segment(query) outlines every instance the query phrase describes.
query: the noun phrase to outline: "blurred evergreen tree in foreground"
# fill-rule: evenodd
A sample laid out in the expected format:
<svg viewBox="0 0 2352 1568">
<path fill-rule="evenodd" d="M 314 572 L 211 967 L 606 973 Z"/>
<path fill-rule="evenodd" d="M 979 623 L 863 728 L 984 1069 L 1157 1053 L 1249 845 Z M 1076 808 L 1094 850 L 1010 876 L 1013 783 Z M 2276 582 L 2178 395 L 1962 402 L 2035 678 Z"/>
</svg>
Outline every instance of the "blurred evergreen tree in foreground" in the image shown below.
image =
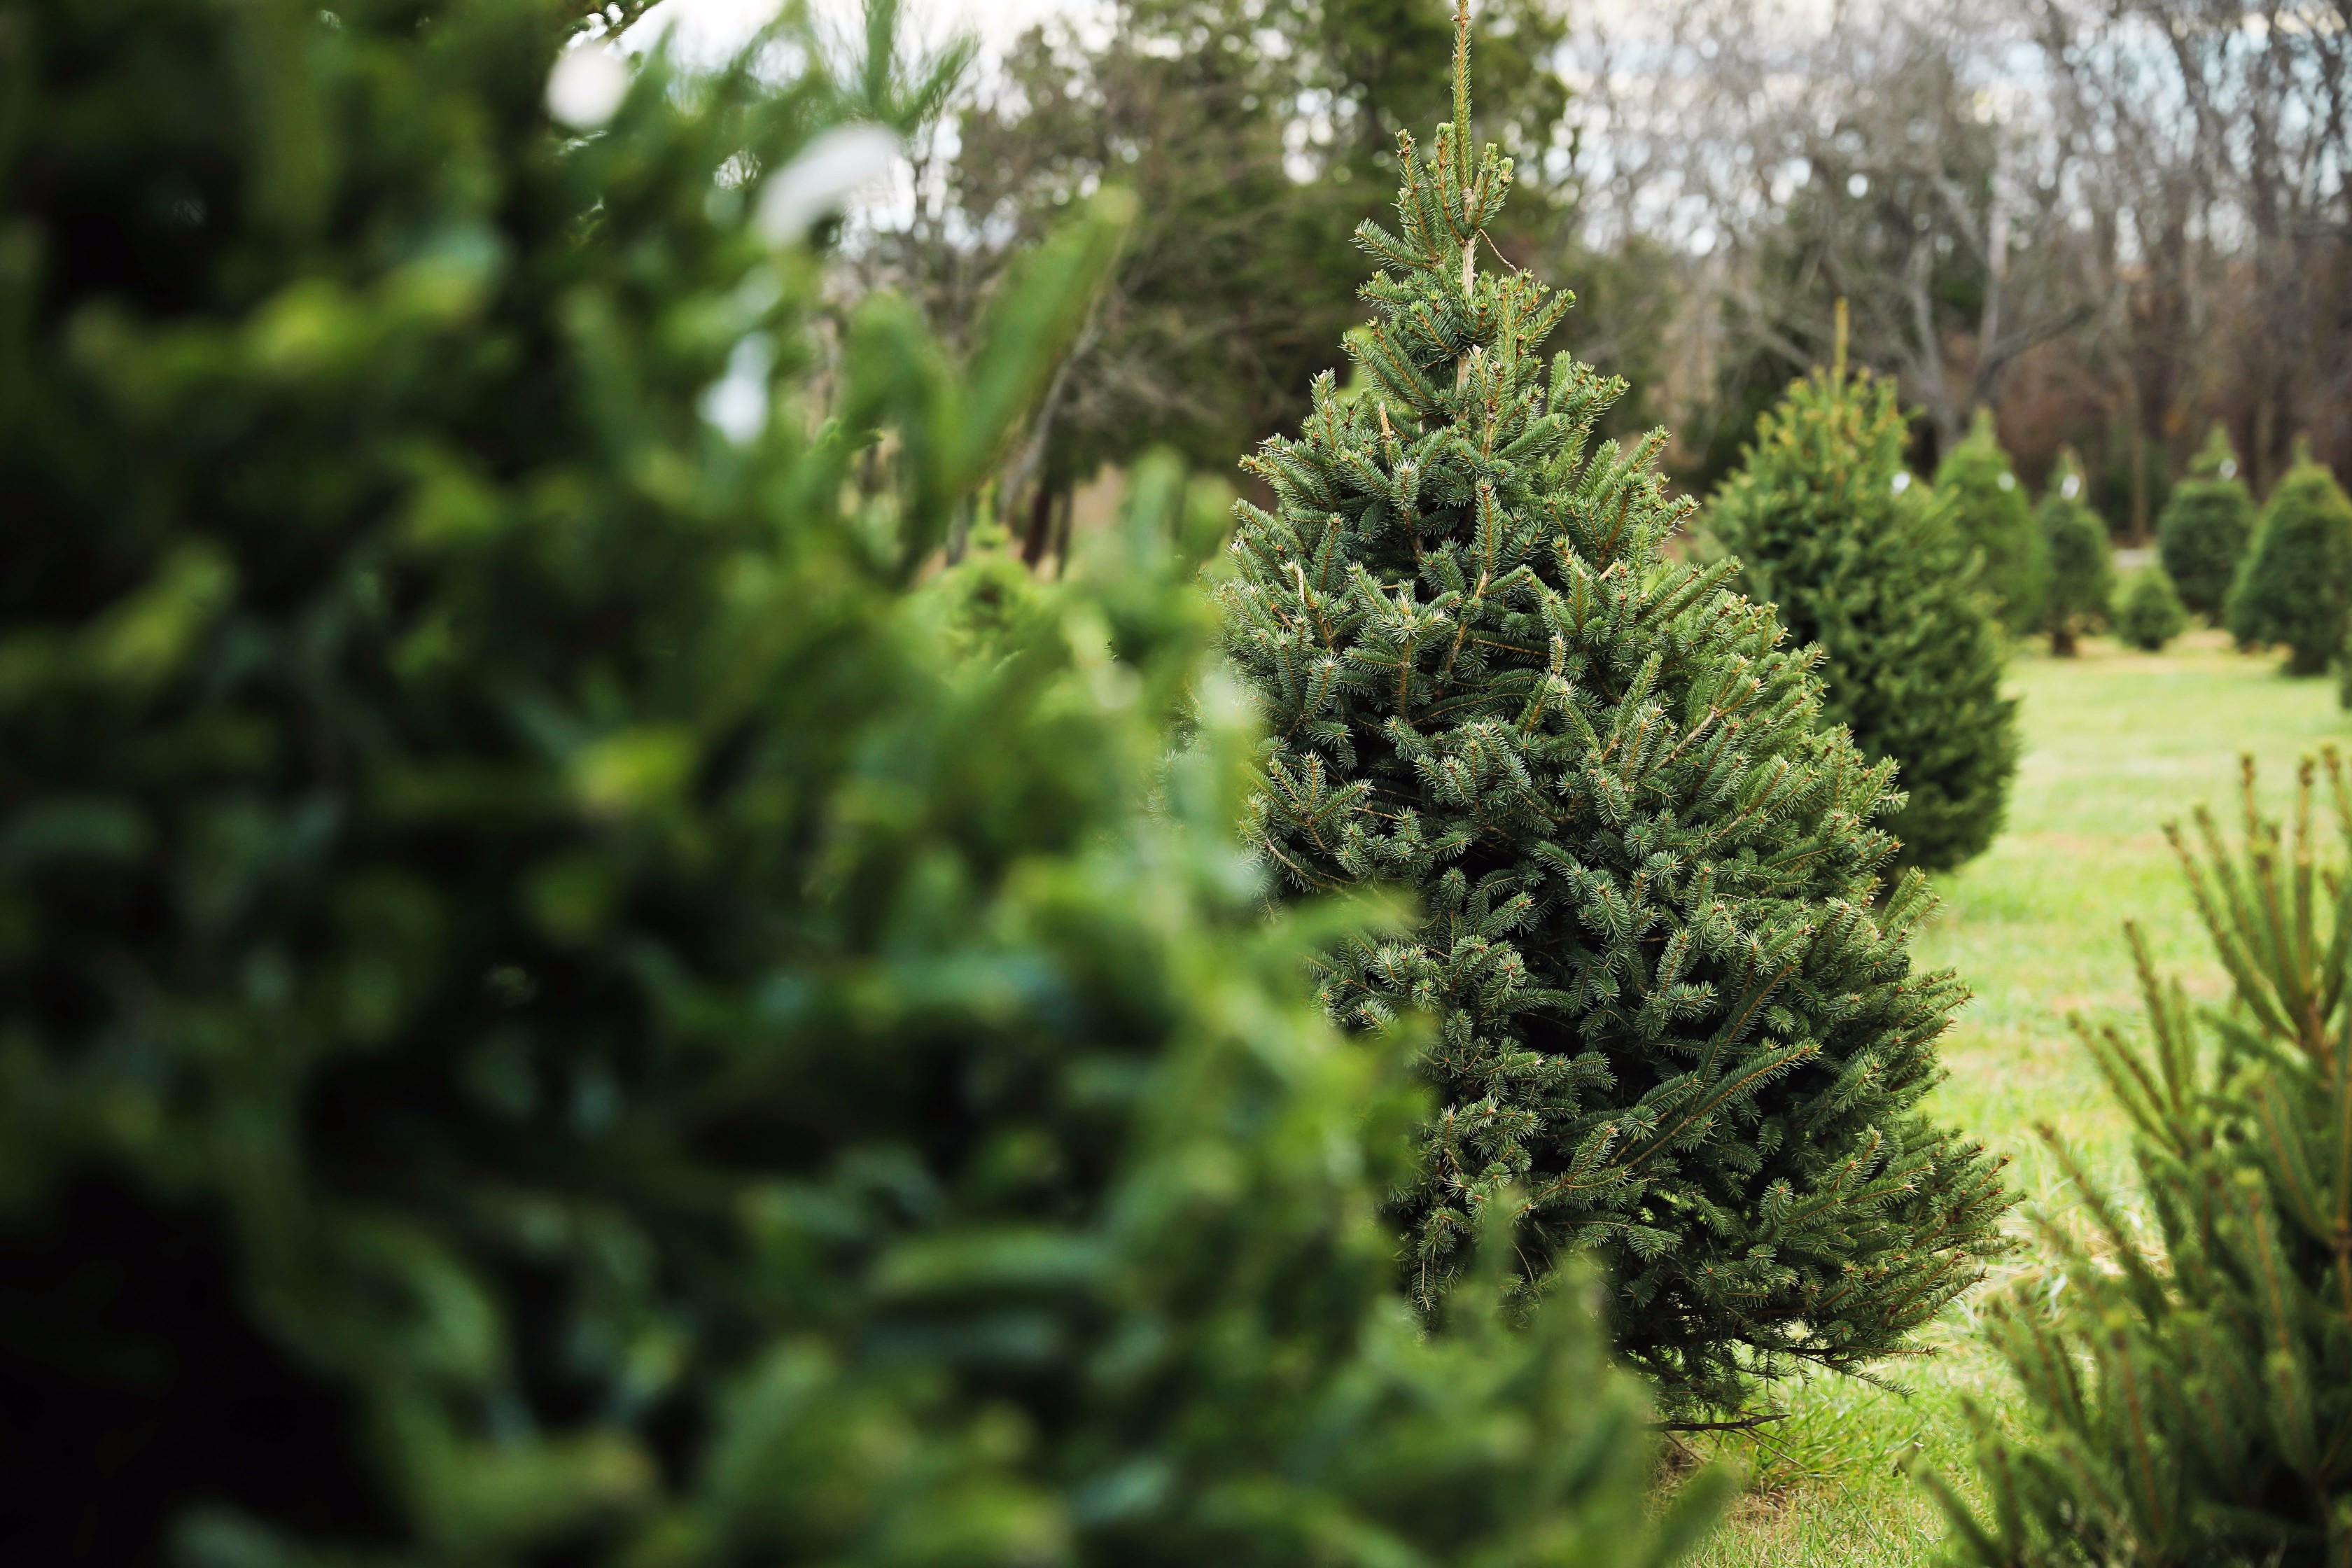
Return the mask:
<svg viewBox="0 0 2352 1568">
<path fill-rule="evenodd" d="M 2079 638 L 2107 624 L 2116 588 L 2111 549 L 2105 522 L 2088 503 L 2080 458 L 2070 449 L 2063 451 L 2036 514 L 2050 565 L 2042 607 L 2042 626 L 2050 636 L 2053 654 L 2063 657 L 2075 656 Z"/>
<path fill-rule="evenodd" d="M 1841 728 L 1823 721 L 1811 655 L 1785 650 L 1772 612 L 1727 590 L 1731 569 L 1672 563 L 1662 545 L 1689 509 L 1666 499 L 1654 468 L 1663 431 L 1623 451 L 1591 432 L 1623 384 L 1561 355 L 1546 370 L 1534 353 L 1570 302 L 1524 274 L 1480 269 L 1481 235 L 1510 190 L 1510 161 L 1469 144 L 1467 14 L 1458 19 L 1454 114 L 1428 152 L 1407 143 L 1396 234 L 1368 222 L 1357 235 L 1382 269 L 1363 290 L 1376 319 L 1350 340 L 1360 381 L 1349 396 L 1325 377 L 1297 438 L 1271 440 L 1249 465 L 1278 498 L 1273 512 L 1243 503 L 1226 635 L 1272 729 L 1255 825 L 1266 863 L 1297 893 L 1402 879 L 1424 900 L 1412 932 L 1335 944 L 1322 980 L 1334 1016 L 1378 1032 L 1406 1009 L 1434 1009 L 1441 1026 L 1423 1061 L 1440 1098 L 1423 1174 L 1404 1201 L 1412 1290 L 1435 1318 L 1470 1242 L 1498 1205 L 1528 1205 L 1520 1235 L 1534 1297 L 1561 1253 L 1594 1248 L 1615 1270 L 1618 1343 L 1681 1406 L 1731 1406 L 1801 1364 L 1864 1369 L 1978 1279 L 2007 1200 L 1994 1161 L 1918 1110 L 1937 1076 L 1936 1043 L 1964 993 L 1950 974 L 1914 973 L 1907 937 L 1931 900 L 1916 873 L 1876 903 L 1894 841 L 1875 820 L 1894 805 L 1892 762 L 1865 763 Z"/>
<path fill-rule="evenodd" d="M 1847 374 L 1841 334 L 1832 367 L 1798 381 L 1758 425 L 1753 442 L 1703 517 L 1713 544 L 1738 561 L 1738 586 L 1751 600 L 1773 605 L 1791 643 L 1819 646 L 1823 718 L 1846 724 L 1865 758 L 1893 760 L 1906 802 L 1888 822 L 1899 842 L 1897 863 L 1945 870 L 1982 853 L 2000 828 L 2018 758 L 2014 701 L 2000 695 L 2004 647 L 1946 497 L 1917 483 L 1903 465 L 1907 428 L 1892 382 Z"/>
<path fill-rule="evenodd" d="M 1706 1498 L 1651 1524 L 1644 1412 L 1574 1292 L 1514 1329 L 1488 1277 L 1455 1335 L 1425 1339 L 1398 1293 L 1377 1198 L 1401 1181 L 1421 1100 L 1386 1045 L 1340 1037 L 1296 993 L 1302 954 L 1338 935 L 1329 917 L 1268 926 L 1232 837 L 1253 733 L 1211 668 L 1207 606 L 1183 578 L 1218 535 L 1217 505 L 1164 466 L 1067 584 L 1011 595 L 984 571 L 908 587 L 1070 340 L 1129 213 L 1106 195 L 1030 261 L 961 372 L 887 298 L 856 315 L 820 423 L 800 330 L 817 269 L 797 235 L 877 146 L 856 96 L 812 70 L 791 79 L 560 53 L 574 23 L 556 0 L 45 0 L 0 7 L 0 1534 L 11 1561 L 151 1563 L 1655 1563 L 1690 1536 Z M 887 431 L 887 485 L 854 508 L 846 475 Z M 1162 721 L 1184 704 L 1196 743 L 1170 763 Z"/>
<path fill-rule="evenodd" d="M 1955 446 L 1935 470 L 1935 490 L 1950 506 L 1955 523 L 1965 540 L 1982 552 L 1981 584 L 1995 598 L 2000 621 L 2011 634 L 2021 637 L 2039 628 L 2049 569 L 2048 550 L 2027 496 L 1998 439 L 1990 409 L 1978 408 L 1966 438 Z"/>
<path fill-rule="evenodd" d="M 2207 812 L 2198 812 L 2195 849 L 2168 828 L 2234 997 L 2230 1008 L 2192 1010 L 2179 983 L 2160 981 L 2137 928 L 2128 928 L 2147 1014 L 2149 1044 L 2128 1042 L 2117 1028 L 2075 1025 L 2132 1127 L 2143 1195 L 2161 1244 L 2060 1149 L 2089 1221 L 2088 1235 L 2050 1218 L 2042 1226 L 2067 1289 L 2040 1281 L 2003 1301 L 1992 1320 L 1994 1339 L 2022 1388 L 2023 1407 L 1973 1408 L 1986 1509 L 1971 1508 L 1943 1478 L 1928 1477 L 1957 1524 L 1961 1560 L 1996 1568 L 2165 1568 L 2189 1563 L 2335 1568 L 2352 1560 L 2352 1042 L 2347 1028 L 2352 952 L 2352 795 L 2334 752 L 2327 753 L 2335 851 L 2315 841 L 2312 764 L 2305 763 L 2291 829 L 2259 815 L 2251 758 L 2245 763 L 2243 847 L 2232 852 Z"/>
<path fill-rule="evenodd" d="M 2174 486 L 2158 524 L 2160 560 L 2186 607 L 2218 623 L 2252 532 L 2254 509 L 2225 429 L 2217 423 L 2187 476 Z"/>
</svg>

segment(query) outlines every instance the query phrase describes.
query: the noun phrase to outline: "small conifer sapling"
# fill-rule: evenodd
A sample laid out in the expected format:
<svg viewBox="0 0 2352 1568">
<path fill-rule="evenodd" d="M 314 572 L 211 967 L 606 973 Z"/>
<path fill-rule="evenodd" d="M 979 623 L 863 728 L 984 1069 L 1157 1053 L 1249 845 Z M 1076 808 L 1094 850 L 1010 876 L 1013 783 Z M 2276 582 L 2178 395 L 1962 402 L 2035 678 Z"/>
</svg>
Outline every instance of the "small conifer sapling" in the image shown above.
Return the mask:
<svg viewBox="0 0 2352 1568">
<path fill-rule="evenodd" d="M 1935 473 L 1935 490 L 1947 500 L 1960 535 L 1982 554 L 1981 585 L 1993 597 L 1999 621 L 2012 636 L 2024 636 L 2039 627 L 2049 568 L 2048 551 L 2026 492 L 1999 441 L 1991 410 L 1979 406 L 1966 437 L 1946 456 Z"/>
<path fill-rule="evenodd" d="M 2186 477 L 2174 486 L 2159 519 L 2158 530 L 2159 559 L 2186 608 L 2218 623 L 2252 533 L 2254 509 L 2224 426 L 2216 423 Z"/>
<path fill-rule="evenodd" d="M 2128 646 L 2148 652 L 2158 652 L 2188 626 L 2188 614 L 2169 577 L 2161 566 L 2151 564 L 2137 574 L 2124 589 L 2115 617 L 2116 636 Z"/>
<path fill-rule="evenodd" d="M 1992 1568 L 2180 1568 L 2196 1563 L 2335 1568 L 2352 1562 L 2352 797 L 2338 757 L 2326 755 L 2330 799 L 2316 803 L 2308 759 L 2287 826 L 2258 809 L 2252 758 L 2243 763 L 2242 842 L 2233 845 L 2201 807 L 2192 835 L 2167 828 L 2232 997 L 2227 1008 L 2194 1006 L 2180 984 L 2159 977 L 2139 930 L 2126 926 L 2147 1021 L 2145 1043 L 2111 1026 L 2075 1024 L 2128 1127 L 2142 1202 L 2134 1215 L 2044 1128 L 2085 1223 L 2041 1225 L 2065 1291 L 2041 1284 L 2006 1295 L 1987 1313 L 1991 1337 L 2018 1385 L 1998 1412 L 1970 1401 L 1982 1509 L 1931 1471 L 1927 1478 L 1956 1525 L 1955 1561 Z"/>
<path fill-rule="evenodd" d="M 2063 455 L 2038 510 L 2038 521 L 2051 562 L 2042 617 L 2054 654 L 2070 658 L 2077 652 L 2079 638 L 2106 623 L 2115 590 L 2111 549 L 2105 522 L 2088 504 L 2086 481 L 2078 458 L 2070 447 Z"/>
</svg>

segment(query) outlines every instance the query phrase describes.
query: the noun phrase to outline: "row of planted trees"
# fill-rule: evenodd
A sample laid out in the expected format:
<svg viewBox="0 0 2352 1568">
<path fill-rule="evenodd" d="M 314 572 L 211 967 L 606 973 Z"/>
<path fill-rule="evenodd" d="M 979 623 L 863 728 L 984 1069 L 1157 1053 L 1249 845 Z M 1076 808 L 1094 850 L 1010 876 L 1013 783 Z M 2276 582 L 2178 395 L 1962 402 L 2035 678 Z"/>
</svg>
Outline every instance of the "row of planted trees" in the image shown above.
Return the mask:
<svg viewBox="0 0 2352 1568">
<path fill-rule="evenodd" d="M 2105 524 L 2084 501 L 2079 468 L 2063 457 L 2038 509 L 2032 506 L 1999 444 L 1990 415 L 1980 412 L 1972 432 L 1937 471 L 1937 489 L 1949 494 L 1957 531 L 1979 552 L 1980 581 L 2000 622 L 2013 635 L 2046 631 L 2055 653 L 2071 656 L 2082 633 L 2105 625 L 2132 646 L 2156 651 L 2184 629 L 2191 614 L 2228 628 L 2241 647 L 2281 645 L 2291 674 L 2316 674 L 2342 661 L 2352 617 L 2352 506 L 2333 474 L 2302 449 L 2258 512 L 2225 431 L 2217 426 L 2184 479 L 2171 491 L 2158 526 L 2158 558 L 2117 594 Z"/>
<path fill-rule="evenodd" d="M 1360 233 L 1378 268 L 1355 384 L 1255 459 L 1277 504 L 1242 508 L 1228 552 L 1222 493 L 1157 463 L 1066 579 L 1043 586 L 983 546 L 946 572 L 929 564 L 1075 335 L 1129 212 L 1108 193 L 1030 259 L 960 366 L 900 304 L 867 301 L 821 376 L 805 330 L 823 277 L 805 232 L 876 94 L 787 52 L 693 76 L 564 53 L 578 19 L 554 0 L 45 1 L 2 10 L 0 524 L 0 1274 L 6 1541 L 27 1560 L 190 1563 L 1641 1563 L 1671 1561 L 1706 1524 L 1719 1477 L 1656 1509 L 1652 1420 L 1742 1420 L 1794 1370 L 1862 1371 L 1979 1279 L 2011 1202 L 1995 1159 L 1920 1110 L 1961 985 L 1911 961 L 1927 895 L 1896 767 L 1922 695 L 1842 645 L 1982 698 L 1975 733 L 2007 736 L 1990 644 L 1896 624 L 1863 568 L 1774 605 L 1738 587 L 1769 560 L 1674 561 L 1657 448 L 1593 439 L 1620 383 L 1535 349 L 1567 301 L 1477 260 L 1511 168 L 1469 143 L 1465 57 L 1452 124 L 1409 155 L 1396 226 Z M 2019 1313 L 2026 1429 L 1987 1433 L 1988 1562 L 2345 1561 L 2347 1252 L 2342 883 L 2249 816 L 2249 858 L 2217 858 L 2200 887 L 2242 1002 L 2210 1063 L 2185 1044 L 2210 1026 L 2155 994 L 2161 1070 L 2106 1049 L 2143 1121 L 2169 1250 L 2132 1275 L 2130 1356 L 2113 1318 Z M 1724 511 L 1767 546 L 1807 510 L 1809 454 L 1870 509 L 1896 499 L 1892 392 L 1835 373 L 1797 390 Z M 1961 585 L 1969 558 L 1941 534 L 1882 569 Z M 1906 503 L 1832 542 L 1839 559 L 1943 514 Z"/>
</svg>

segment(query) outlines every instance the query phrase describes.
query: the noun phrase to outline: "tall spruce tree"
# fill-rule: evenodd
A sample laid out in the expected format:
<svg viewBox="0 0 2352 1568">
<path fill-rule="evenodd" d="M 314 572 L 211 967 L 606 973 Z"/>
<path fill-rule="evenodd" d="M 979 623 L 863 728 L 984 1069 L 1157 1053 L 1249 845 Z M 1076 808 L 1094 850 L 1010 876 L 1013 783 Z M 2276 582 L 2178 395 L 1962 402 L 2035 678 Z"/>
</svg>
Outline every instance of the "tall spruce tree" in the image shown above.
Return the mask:
<svg viewBox="0 0 2352 1568">
<path fill-rule="evenodd" d="M 2159 979 L 2137 929 L 2127 927 L 2147 1016 L 2147 1044 L 2075 1023 L 2129 1126 L 2153 1235 L 2059 1148 L 2089 1220 L 2084 1232 L 2051 1220 L 2042 1226 L 2070 1289 L 2021 1290 L 1996 1305 L 1991 1332 L 2024 1397 L 1995 1410 L 1971 1405 L 1986 1510 L 1971 1508 L 1942 1477 L 1928 1477 L 1956 1523 L 1960 1559 L 1992 1568 L 2172 1568 L 2197 1563 L 2338 1568 L 2352 1562 L 2352 800 L 2338 757 L 2327 753 L 2334 831 L 2313 829 L 2313 766 L 2305 763 L 2290 830 L 2258 812 L 2252 760 L 2244 764 L 2243 847 L 2232 851 L 2206 811 L 2197 813 L 2196 853 L 2176 827 L 2168 830 L 2234 999 L 2227 1009 L 2192 1008 L 2180 984 Z"/>
<path fill-rule="evenodd" d="M 2087 484 L 2079 458 L 2070 447 L 2063 451 L 2038 510 L 2037 520 L 2050 562 L 2042 619 L 2055 655 L 2071 658 L 2077 652 L 2079 637 L 2107 623 L 2116 590 L 2111 548 L 2105 522 L 2087 502 Z"/>
<path fill-rule="evenodd" d="M 2047 545 L 2036 522 L 2029 498 L 1998 438 L 1991 410 L 1979 406 L 1968 435 L 1939 463 L 1934 479 L 1936 492 L 1946 500 L 1961 536 L 1982 554 L 1981 584 L 1994 598 L 1999 621 L 2011 634 L 2021 637 L 2039 628 L 2049 566 Z"/>
<path fill-rule="evenodd" d="M 1891 818 L 1901 864 L 1948 869 L 1983 851 L 1999 829 L 2018 755 L 2013 701 L 2000 696 L 2003 646 L 1976 580 L 1973 552 L 1954 528 L 1948 506 L 1903 467 L 1907 430 L 1893 383 L 1847 374 L 1841 308 L 1833 365 L 1794 383 L 1780 405 L 1760 417 L 1754 440 L 1704 515 L 1710 540 L 1739 561 L 1738 584 L 1750 599 L 1773 605 L 1790 640 L 1820 647 L 1823 718 L 1846 724 L 1865 758 L 1893 760 L 1906 803 Z"/>
<path fill-rule="evenodd" d="M 1421 924 L 1393 940 L 1337 942 L 1322 969 L 1322 996 L 1335 1016 L 1374 1030 L 1417 1008 L 1438 1018 L 1423 1066 L 1438 1096 L 1423 1174 L 1400 1200 L 1412 1291 L 1439 1318 L 1470 1237 L 1504 1194 L 1525 1194 L 1519 1242 L 1533 1292 L 1566 1252 L 1591 1248 L 1612 1270 L 1619 1346 L 1681 1405 L 1734 1406 L 1798 1363 L 1857 1370 L 1888 1351 L 1978 1278 L 2008 1199 L 1993 1160 L 1921 1114 L 1940 1036 L 1964 993 L 1952 975 L 1915 972 L 1908 936 L 1931 902 L 1916 873 L 1885 889 L 1894 764 L 1867 762 L 1822 714 L 1813 653 L 1790 649 L 1770 609 L 1728 591 L 1735 566 L 1677 563 L 1662 548 L 1691 507 L 1668 499 L 1654 468 L 1663 431 L 1625 450 L 1590 435 L 1623 384 L 1560 355 L 1546 369 L 1530 353 L 1570 303 L 1525 276 L 1480 268 L 1481 228 L 1507 198 L 1510 163 L 1470 145 L 1467 5 L 1458 12 L 1454 117 L 1425 152 L 1404 137 L 1397 233 L 1367 222 L 1357 236 L 1381 270 L 1363 289 L 1374 320 L 1349 341 L 1360 378 L 1351 397 L 1323 379 L 1299 437 L 1270 441 L 1248 465 L 1274 491 L 1273 511 L 1243 503 L 1225 605 L 1229 643 L 1272 728 L 1252 827 L 1266 863 L 1297 893 L 1401 881 L 1421 899 Z"/>
<path fill-rule="evenodd" d="M 2312 460 L 2306 443 L 2297 443 L 2295 463 L 2281 479 L 2263 510 L 2253 543 L 2234 588 L 2229 614 L 2231 631 L 2244 643 L 2283 643 L 2288 649 L 2287 673 L 2303 676 L 2321 674 L 2344 651 L 2348 620 L 2352 620 L 2352 503 L 2327 468 Z"/>
<path fill-rule="evenodd" d="M 1297 988 L 1307 933 L 1265 924 L 1232 832 L 1255 740 L 1174 528 L 1211 548 L 1224 510 L 1166 467 L 1069 581 L 982 627 L 908 584 L 1042 386 L 1117 249 L 1121 205 L 1108 195 L 1031 261 L 961 371 L 889 300 L 860 309 L 821 396 L 803 330 L 824 275 L 795 233 L 851 143 L 813 140 L 865 106 L 815 71 L 778 79 L 763 47 L 712 75 L 564 53 L 572 6 L 520 0 L 46 0 L 1 9 L 0 546 L 0 1531 L 10 1563 L 623 1568 L 1660 1563 L 1643 1402 L 1580 1300 L 1517 1329 L 1478 1309 L 1447 1342 L 1422 1335 L 1399 1296 L 1379 1196 L 1400 1178 L 1422 1099 L 1402 1058 L 1341 1037 Z M 1197 744 L 1171 766 L 1160 718 L 1190 690 Z M 869 505 L 845 479 L 871 450 L 887 484 Z"/>
<path fill-rule="evenodd" d="M 2252 534 L 2254 509 L 2226 430 L 2217 422 L 2186 477 L 2173 487 L 2158 525 L 2160 561 L 2187 608 L 2220 623 L 2231 586 Z"/>
</svg>

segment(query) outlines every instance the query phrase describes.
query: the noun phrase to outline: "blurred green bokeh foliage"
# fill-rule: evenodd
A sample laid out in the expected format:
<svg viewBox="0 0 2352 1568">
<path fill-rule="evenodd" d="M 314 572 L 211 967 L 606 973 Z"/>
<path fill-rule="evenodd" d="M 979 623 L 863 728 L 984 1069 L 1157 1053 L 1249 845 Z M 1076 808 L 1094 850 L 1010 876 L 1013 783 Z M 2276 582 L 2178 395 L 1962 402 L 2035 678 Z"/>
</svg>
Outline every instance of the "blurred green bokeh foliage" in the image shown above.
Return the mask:
<svg viewBox="0 0 2352 1568">
<path fill-rule="evenodd" d="M 2188 613 L 2168 574 L 2160 565 L 2151 564 L 2142 569 L 2122 590 L 2113 618 L 2116 634 L 2121 641 L 2147 652 L 2158 652 L 2188 626 Z"/>
<path fill-rule="evenodd" d="M 2069 657 L 2076 652 L 2078 638 L 2106 625 L 2116 591 L 2111 546 L 2105 523 L 2087 502 L 2085 479 L 2079 458 L 2070 449 L 2063 452 L 2036 511 L 2037 522 L 2045 545 L 2049 569 L 2042 611 L 2043 629 L 2050 634 L 2053 653 Z"/>
<path fill-rule="evenodd" d="M 1950 507 L 1955 525 L 1966 541 L 1982 553 L 1981 583 L 1993 597 L 2001 625 L 2014 636 L 2023 636 L 2038 628 L 2049 570 L 2048 552 L 2025 490 L 1999 440 L 1990 409 L 1978 408 L 1966 438 L 1952 448 L 1935 470 L 1935 490 Z"/>
<path fill-rule="evenodd" d="M 2185 606 L 2219 623 L 2253 530 L 2254 508 L 2226 430 L 2217 423 L 2188 475 L 2173 487 L 2158 524 L 2160 563 L 2179 591 Z"/>
<path fill-rule="evenodd" d="M 1647 1563 L 1669 1558 L 1706 1512 L 1706 1493 L 1654 1524 L 1644 1410 L 1572 1290 L 1522 1331 L 1478 1310 L 1429 1341 L 1393 1289 L 1393 1238 L 1376 1217 L 1423 1109 L 1402 1061 L 1319 1020 L 1299 971 L 1339 916 L 1267 923 L 1233 836 L 1253 734 L 1218 679 L 1192 564 L 1222 534 L 1222 498 L 1155 464 L 1115 528 L 1057 584 L 921 574 L 950 520 L 1036 396 L 1115 253 L 1132 204 L 1107 194 L 1029 258 L 967 365 L 952 365 L 902 303 L 866 301 L 830 362 L 807 347 L 817 258 L 758 225 L 760 196 L 820 131 L 874 107 L 817 67 L 685 74 L 650 58 L 600 128 L 574 136 L 548 121 L 550 70 L 579 24 L 556 0 L 31 0 L 0 16 L 0 1201 L 1 1536 L 22 1561 L 258 1563 Z"/>
</svg>

